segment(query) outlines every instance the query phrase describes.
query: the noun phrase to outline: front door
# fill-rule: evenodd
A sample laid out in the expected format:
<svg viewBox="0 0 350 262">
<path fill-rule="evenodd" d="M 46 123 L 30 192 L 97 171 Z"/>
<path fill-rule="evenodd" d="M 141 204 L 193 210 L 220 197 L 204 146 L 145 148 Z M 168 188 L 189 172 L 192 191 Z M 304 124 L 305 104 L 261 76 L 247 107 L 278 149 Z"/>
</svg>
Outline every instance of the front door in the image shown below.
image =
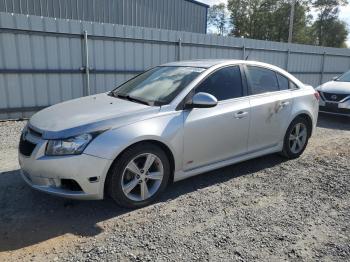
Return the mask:
<svg viewBox="0 0 350 262">
<path fill-rule="evenodd" d="M 242 84 L 242 80 L 239 66 L 230 66 L 218 70 L 213 73 L 207 78 L 195 89 L 195 93 L 204 92 L 214 95 L 219 101 L 217 106 L 212 108 L 198 108 L 184 111 L 184 170 L 190 170 L 231 158 L 235 156 L 245 154 L 247 151 L 248 135 L 250 119 L 250 111 L 249 98 L 245 96 L 245 92 Z"/>
</svg>

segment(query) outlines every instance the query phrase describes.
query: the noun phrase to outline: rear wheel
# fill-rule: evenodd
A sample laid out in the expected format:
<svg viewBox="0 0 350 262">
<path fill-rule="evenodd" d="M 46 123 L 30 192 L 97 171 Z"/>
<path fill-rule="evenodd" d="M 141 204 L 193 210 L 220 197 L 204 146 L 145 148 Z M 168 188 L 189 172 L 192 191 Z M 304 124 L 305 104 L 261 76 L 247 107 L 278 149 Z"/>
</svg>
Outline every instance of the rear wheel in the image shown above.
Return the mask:
<svg viewBox="0 0 350 262">
<path fill-rule="evenodd" d="M 140 144 L 126 150 L 113 165 L 109 173 L 107 188 L 109 194 L 119 205 L 130 208 L 136 208 L 148 205 L 154 201 L 165 189 L 170 176 L 170 165 L 166 154 L 162 149 L 152 144 Z"/>
<path fill-rule="evenodd" d="M 282 152 L 284 156 L 291 159 L 298 158 L 304 151 L 307 145 L 310 134 L 309 126 L 308 122 L 305 118 L 299 117 L 294 120 L 293 120 L 288 129 L 285 136 L 284 141 L 283 151 Z"/>
</svg>

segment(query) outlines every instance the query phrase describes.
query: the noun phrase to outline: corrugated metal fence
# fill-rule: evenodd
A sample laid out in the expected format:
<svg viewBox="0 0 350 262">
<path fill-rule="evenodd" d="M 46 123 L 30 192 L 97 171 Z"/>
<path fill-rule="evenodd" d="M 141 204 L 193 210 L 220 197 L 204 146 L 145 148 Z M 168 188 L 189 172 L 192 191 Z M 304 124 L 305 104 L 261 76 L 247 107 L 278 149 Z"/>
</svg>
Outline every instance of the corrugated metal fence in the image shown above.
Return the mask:
<svg viewBox="0 0 350 262">
<path fill-rule="evenodd" d="M 248 56 L 250 60 L 257 60 L 273 64 L 286 69 L 304 82 L 316 86 L 349 69 L 350 65 L 350 50 L 346 49 L 327 48 L 227 37 L 163 30 L 106 24 L 72 21 L 48 18 L 0 13 L 0 119 L 10 119 L 27 117 L 39 109 L 66 100 L 79 97 L 84 95 L 108 91 L 134 75 L 150 67 L 170 61 L 205 58 L 223 58 L 242 59 Z"/>
<path fill-rule="evenodd" d="M 0 12 L 12 13 L 30 15 L 67 19 L 118 24 L 136 26 L 192 32 L 201 33 L 206 33 L 207 17 L 207 10 L 208 6 L 198 2 L 190 0 L 0 0 Z"/>
</svg>

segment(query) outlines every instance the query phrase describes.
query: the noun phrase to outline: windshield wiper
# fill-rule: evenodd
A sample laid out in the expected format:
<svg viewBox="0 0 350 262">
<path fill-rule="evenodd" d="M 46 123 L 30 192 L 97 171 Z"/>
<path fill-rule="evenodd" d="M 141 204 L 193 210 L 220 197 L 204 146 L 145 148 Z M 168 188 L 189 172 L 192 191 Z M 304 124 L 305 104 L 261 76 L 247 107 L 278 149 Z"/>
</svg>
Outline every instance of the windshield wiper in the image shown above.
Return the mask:
<svg viewBox="0 0 350 262">
<path fill-rule="evenodd" d="M 111 92 L 111 95 L 115 97 L 124 99 L 130 101 L 139 103 L 144 104 L 150 106 L 154 105 L 151 102 L 138 98 L 128 95 L 121 94 L 113 92 Z"/>
<path fill-rule="evenodd" d="M 129 95 L 128 94 L 127 99 L 131 101 L 136 102 L 150 106 L 152 105 L 152 103 L 148 101 L 138 98 L 133 97 Z"/>
</svg>

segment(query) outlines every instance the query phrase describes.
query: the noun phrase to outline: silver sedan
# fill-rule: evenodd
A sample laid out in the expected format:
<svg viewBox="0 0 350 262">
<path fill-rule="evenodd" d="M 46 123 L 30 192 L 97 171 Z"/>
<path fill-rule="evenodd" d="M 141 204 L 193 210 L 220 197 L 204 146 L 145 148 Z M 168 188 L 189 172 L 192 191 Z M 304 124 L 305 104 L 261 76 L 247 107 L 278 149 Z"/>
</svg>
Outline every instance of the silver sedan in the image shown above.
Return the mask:
<svg viewBox="0 0 350 262">
<path fill-rule="evenodd" d="M 181 180 L 205 172 L 264 155 L 279 152 L 288 158 L 297 158 L 302 154 L 315 127 L 318 114 L 318 93 L 310 86 L 305 85 L 287 72 L 275 66 L 258 62 L 234 60 L 198 60 L 171 63 L 153 68 L 137 76 L 110 92 L 81 98 L 54 105 L 35 114 L 24 128 L 19 145 L 19 160 L 23 179 L 35 189 L 59 196 L 80 199 L 102 199 L 107 195 L 123 206 L 133 208 L 147 205 L 156 199 L 166 188 L 169 183 Z"/>
</svg>

